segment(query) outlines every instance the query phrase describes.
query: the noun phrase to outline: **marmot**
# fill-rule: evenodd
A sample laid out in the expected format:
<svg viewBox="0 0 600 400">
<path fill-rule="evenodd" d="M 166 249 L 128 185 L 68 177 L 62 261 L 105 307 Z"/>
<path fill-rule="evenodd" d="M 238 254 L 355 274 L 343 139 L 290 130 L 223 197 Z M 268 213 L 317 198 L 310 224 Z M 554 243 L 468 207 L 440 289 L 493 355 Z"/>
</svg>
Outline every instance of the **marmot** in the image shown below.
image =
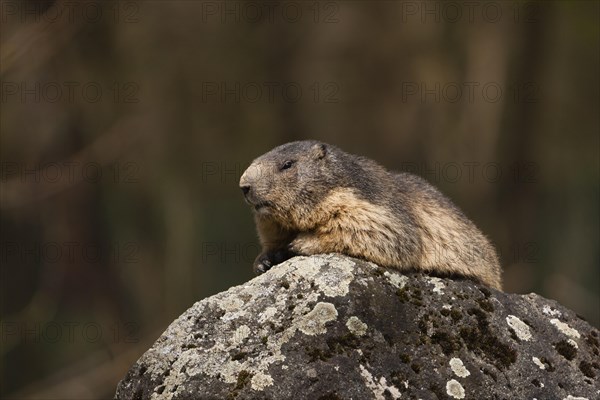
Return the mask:
<svg viewBox="0 0 600 400">
<path fill-rule="evenodd" d="M 256 225 L 263 250 L 254 263 L 255 272 L 261 273 L 295 255 L 310 255 L 322 253 L 340 253 L 370 261 L 379 265 L 404 271 L 413 270 L 448 276 L 457 275 L 472 278 L 501 291 L 501 274 L 498 258 L 493 246 L 474 224 L 446 197 L 423 179 L 412 174 L 391 172 L 368 158 L 349 154 L 334 146 L 316 141 L 309 140 L 284 144 L 254 160 L 242 176 L 239 183 L 247 202 L 253 207 Z"/>
</svg>

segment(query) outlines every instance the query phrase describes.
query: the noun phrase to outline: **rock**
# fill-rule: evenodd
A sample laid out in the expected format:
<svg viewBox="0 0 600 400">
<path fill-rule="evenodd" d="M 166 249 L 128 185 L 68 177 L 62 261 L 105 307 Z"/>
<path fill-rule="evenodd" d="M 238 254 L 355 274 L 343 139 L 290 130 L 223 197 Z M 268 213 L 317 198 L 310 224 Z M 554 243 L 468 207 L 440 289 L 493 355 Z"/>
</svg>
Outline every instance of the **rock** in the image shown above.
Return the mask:
<svg viewBox="0 0 600 400">
<path fill-rule="evenodd" d="M 294 258 L 244 284 L 198 302 L 177 319 L 136 363 L 118 385 L 116 399 L 435 399 L 600 399 L 600 333 L 568 309 L 535 294 L 521 295 L 499 292 L 467 280 L 442 279 L 416 273 L 404 275 L 360 260 L 337 255 L 321 255 Z"/>
</svg>

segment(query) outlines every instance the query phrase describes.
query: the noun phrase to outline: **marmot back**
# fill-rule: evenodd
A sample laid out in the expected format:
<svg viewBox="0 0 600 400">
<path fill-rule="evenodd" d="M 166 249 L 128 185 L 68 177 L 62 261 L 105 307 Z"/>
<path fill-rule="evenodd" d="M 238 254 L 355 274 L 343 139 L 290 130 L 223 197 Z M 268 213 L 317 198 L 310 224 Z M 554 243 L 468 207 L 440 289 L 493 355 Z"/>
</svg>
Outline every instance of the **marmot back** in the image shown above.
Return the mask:
<svg viewBox="0 0 600 400">
<path fill-rule="evenodd" d="M 412 174 L 390 172 L 370 159 L 346 153 L 334 146 L 315 141 L 300 141 L 285 144 L 274 149 L 253 161 L 240 179 L 240 186 L 248 203 L 253 207 L 258 232 L 263 250 L 254 263 L 255 272 L 263 272 L 293 256 L 335 252 L 371 261 L 381 266 L 403 270 L 416 270 L 445 275 L 458 275 L 473 278 L 501 291 L 501 272 L 496 252 L 488 240 L 466 216 L 447 198 L 426 181 Z"/>
</svg>

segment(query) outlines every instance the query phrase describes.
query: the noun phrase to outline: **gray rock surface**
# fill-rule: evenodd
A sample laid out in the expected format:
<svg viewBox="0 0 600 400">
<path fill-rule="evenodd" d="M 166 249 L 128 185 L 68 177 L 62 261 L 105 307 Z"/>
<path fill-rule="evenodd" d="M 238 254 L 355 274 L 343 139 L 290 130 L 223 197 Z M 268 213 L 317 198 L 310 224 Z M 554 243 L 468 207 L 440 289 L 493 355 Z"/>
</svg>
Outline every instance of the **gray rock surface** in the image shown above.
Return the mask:
<svg viewBox="0 0 600 400">
<path fill-rule="evenodd" d="M 406 275 L 355 259 L 336 255 L 294 258 L 244 284 L 198 302 L 172 323 L 152 347 L 135 363 L 117 388 L 115 399 L 424 399 L 600 399 L 600 332 L 569 310 L 536 294 L 520 295 L 498 292 L 466 280 L 441 279 L 419 274 Z"/>
</svg>

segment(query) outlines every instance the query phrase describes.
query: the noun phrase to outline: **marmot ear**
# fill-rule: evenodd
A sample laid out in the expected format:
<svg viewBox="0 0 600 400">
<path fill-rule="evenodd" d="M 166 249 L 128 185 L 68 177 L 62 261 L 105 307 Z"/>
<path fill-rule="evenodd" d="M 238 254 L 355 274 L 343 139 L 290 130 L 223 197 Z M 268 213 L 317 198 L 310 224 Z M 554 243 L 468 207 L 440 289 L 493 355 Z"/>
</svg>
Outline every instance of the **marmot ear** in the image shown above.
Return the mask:
<svg viewBox="0 0 600 400">
<path fill-rule="evenodd" d="M 317 143 L 312 146 L 311 151 L 312 156 L 316 159 L 320 159 L 324 158 L 327 154 L 328 149 L 327 148 L 326 144 L 322 143 Z"/>
</svg>

